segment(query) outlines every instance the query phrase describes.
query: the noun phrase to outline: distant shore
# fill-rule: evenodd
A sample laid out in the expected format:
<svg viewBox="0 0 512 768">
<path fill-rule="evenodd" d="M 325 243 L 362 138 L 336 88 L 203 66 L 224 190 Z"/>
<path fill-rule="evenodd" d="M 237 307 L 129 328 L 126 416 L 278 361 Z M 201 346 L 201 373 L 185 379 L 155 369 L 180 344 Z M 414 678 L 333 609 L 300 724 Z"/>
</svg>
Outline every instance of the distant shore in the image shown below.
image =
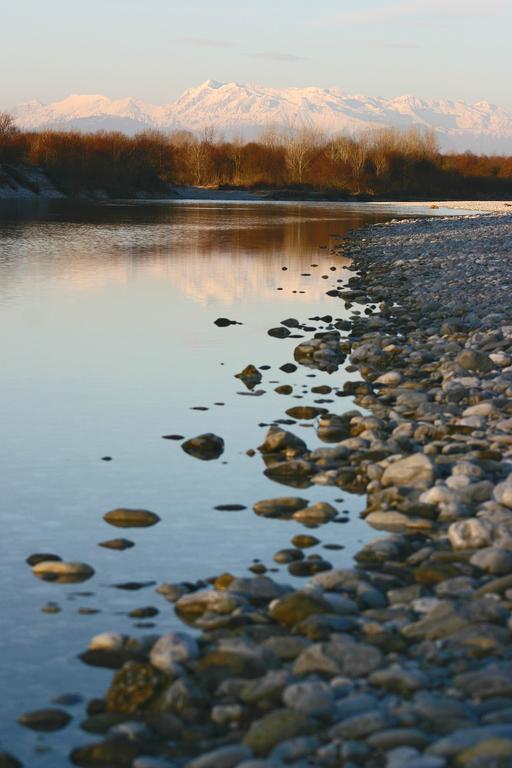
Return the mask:
<svg viewBox="0 0 512 768">
<path fill-rule="evenodd" d="M 227 188 L 192 186 L 167 186 L 165 191 L 156 194 L 143 189 L 126 200 L 163 200 L 235 202 L 307 202 L 369 204 L 391 208 L 431 209 L 442 208 L 458 210 L 487 212 L 491 213 L 502 212 L 509 213 L 512 209 L 512 200 L 447 200 L 439 199 L 421 200 L 387 200 L 377 197 L 300 189 L 290 187 L 270 189 L 266 188 L 251 190 L 240 188 Z M 28 201 L 68 199 L 53 183 L 41 168 L 21 166 L 0 166 L 0 201 Z M 101 189 L 80 196 L 80 200 L 101 202 L 113 199 Z"/>
</svg>

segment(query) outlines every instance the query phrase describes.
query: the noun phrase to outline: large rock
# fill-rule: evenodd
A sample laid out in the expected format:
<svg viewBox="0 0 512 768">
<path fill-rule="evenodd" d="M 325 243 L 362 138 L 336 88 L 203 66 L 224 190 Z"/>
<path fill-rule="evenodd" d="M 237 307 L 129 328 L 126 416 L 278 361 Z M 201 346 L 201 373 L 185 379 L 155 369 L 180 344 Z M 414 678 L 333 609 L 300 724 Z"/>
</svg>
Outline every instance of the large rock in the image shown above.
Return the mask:
<svg viewBox="0 0 512 768">
<path fill-rule="evenodd" d="M 404 486 L 425 489 L 432 485 L 434 478 L 434 467 L 432 462 L 425 454 L 417 453 L 392 463 L 387 467 L 382 476 L 381 482 L 385 486 L 393 485 L 396 486 Z"/>
<path fill-rule="evenodd" d="M 299 455 L 307 451 L 306 443 L 302 439 L 290 432 L 275 426 L 271 426 L 268 431 L 264 441 L 257 449 L 263 454 L 274 453 L 285 453 L 291 455 Z"/>
<path fill-rule="evenodd" d="M 149 664 L 133 662 L 127 662 L 115 675 L 106 696 L 107 711 L 112 712 L 131 714 L 148 707 L 149 703 L 157 696 L 162 680 L 161 674 Z"/>
<path fill-rule="evenodd" d="M 339 637 L 327 642 L 315 644 L 305 649 L 296 660 L 293 670 L 296 675 L 319 674 L 324 674 L 330 677 L 341 675 L 352 677 L 359 677 L 366 676 L 378 668 L 382 662 L 382 653 L 375 647 L 368 644 L 354 641 L 350 638 L 343 638 Z"/>
<path fill-rule="evenodd" d="M 494 496 L 497 501 L 504 506 L 512 510 L 512 475 L 509 475 L 505 481 L 497 485 L 494 490 Z"/>
<path fill-rule="evenodd" d="M 218 458 L 224 452 L 224 440 L 220 437 L 212 433 L 206 433 L 185 441 L 181 446 L 184 451 L 195 458 L 202 460 L 213 460 Z"/>
<path fill-rule="evenodd" d="M 472 518 L 455 522 L 450 525 L 448 531 L 448 537 L 453 548 L 457 550 L 474 549 L 488 547 L 492 544 L 493 526 L 490 522 L 479 518 Z"/>
</svg>

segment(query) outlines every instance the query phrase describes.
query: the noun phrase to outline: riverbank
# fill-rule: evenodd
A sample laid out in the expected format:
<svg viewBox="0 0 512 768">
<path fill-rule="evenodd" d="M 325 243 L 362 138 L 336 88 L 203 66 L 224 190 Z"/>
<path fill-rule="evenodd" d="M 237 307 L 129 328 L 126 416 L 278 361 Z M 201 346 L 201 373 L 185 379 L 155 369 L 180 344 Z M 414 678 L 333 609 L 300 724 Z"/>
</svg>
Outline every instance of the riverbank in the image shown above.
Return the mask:
<svg viewBox="0 0 512 768">
<path fill-rule="evenodd" d="M 507 765 L 512 756 L 512 666 L 509 623 L 512 582 L 511 464 L 512 372 L 512 313 L 509 299 L 512 216 L 422 220 L 381 225 L 357 232 L 338 252 L 353 259 L 354 276 L 330 296 L 367 311 L 353 317 L 349 336 L 334 328 L 298 345 L 295 361 L 325 370 L 340 363 L 348 351 L 363 380 L 344 388 L 371 417 L 353 411 L 339 417 L 322 416 L 318 428 L 336 433 L 337 444 L 310 452 L 303 440 L 279 427 L 272 427 L 260 449 L 268 473 L 300 488 L 304 481 L 367 493 L 366 520 L 373 527 L 391 534 L 365 546 L 357 555 L 355 568 L 334 571 L 324 560 L 293 555 L 311 580 L 298 592 L 263 575 L 245 579 L 222 573 L 207 590 L 184 584 L 161 585 L 158 591 L 174 604 L 179 617 L 200 633 L 170 635 L 141 641 L 113 634 L 94 639 L 90 649 L 118 670 L 104 700 L 91 701 L 84 729 L 102 737 L 96 744 L 74 750 L 71 760 L 78 765 L 237 767 L 289 765 L 436 768 L 447 766 Z M 309 528 L 330 522 L 333 516 L 328 504 L 307 507 L 298 495 L 255 504 L 256 514 L 300 520 Z M 309 529 L 294 545 L 296 552 L 307 552 Z"/>
</svg>

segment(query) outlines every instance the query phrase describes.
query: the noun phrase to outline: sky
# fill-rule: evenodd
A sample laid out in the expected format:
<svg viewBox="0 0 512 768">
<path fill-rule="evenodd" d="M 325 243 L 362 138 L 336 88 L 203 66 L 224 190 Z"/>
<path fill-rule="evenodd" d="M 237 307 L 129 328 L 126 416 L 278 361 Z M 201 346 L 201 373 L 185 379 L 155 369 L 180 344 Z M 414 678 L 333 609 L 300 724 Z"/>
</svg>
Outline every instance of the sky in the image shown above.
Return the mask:
<svg viewBox="0 0 512 768">
<path fill-rule="evenodd" d="M 1 45 L 0 50 L 0 109 L 7 109 L 19 102 L 37 99 L 47 103 L 75 93 L 100 93 L 115 99 L 130 95 L 157 104 L 172 102 L 185 90 L 211 78 L 224 82 L 247 82 L 276 87 L 305 86 L 338 87 L 346 92 L 388 97 L 411 94 L 424 98 L 458 98 L 471 102 L 486 100 L 512 109 L 512 91 L 510 87 L 512 0 L 301 0 L 86 0 L 18 0 L 14 3 L 0 0 Z"/>
</svg>

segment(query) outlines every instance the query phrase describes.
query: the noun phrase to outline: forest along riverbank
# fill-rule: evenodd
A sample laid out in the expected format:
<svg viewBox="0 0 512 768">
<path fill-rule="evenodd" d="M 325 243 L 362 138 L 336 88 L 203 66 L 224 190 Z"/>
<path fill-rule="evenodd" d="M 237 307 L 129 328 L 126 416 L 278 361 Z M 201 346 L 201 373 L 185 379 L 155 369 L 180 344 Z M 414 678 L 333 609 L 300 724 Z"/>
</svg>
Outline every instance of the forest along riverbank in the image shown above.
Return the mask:
<svg viewBox="0 0 512 768">
<path fill-rule="evenodd" d="M 350 415 L 338 425 L 343 438 L 338 444 L 311 452 L 294 434 L 272 427 L 262 450 L 266 465 L 323 484 L 367 491 L 366 521 L 385 535 L 362 547 L 353 568 L 318 572 L 299 591 L 261 574 L 249 579 L 223 574 L 208 589 L 189 593 L 183 585 L 161 586 L 180 618 L 197 632 L 168 634 L 145 645 L 118 635 L 103 636 L 91 644 L 98 654 L 125 654 L 127 661 L 115 674 L 104 699 L 91 701 L 85 729 L 102 737 L 71 752 L 72 763 L 85 766 L 188 766 L 192 768 L 363 765 L 369 768 L 441 768 L 449 766 L 509 765 L 512 760 L 512 650 L 510 646 L 512 589 L 512 313 L 510 300 L 512 215 L 394 222 L 358 231 L 340 251 L 353 258 L 354 277 L 338 293 L 340 300 L 380 303 L 381 312 L 355 319 L 348 341 L 331 332 L 299 344 L 295 358 L 322 367 L 348 346 L 364 381 L 353 388 L 357 404 L 372 415 Z M 270 501 L 274 515 L 291 515 L 302 503 L 294 497 Z M 329 511 L 310 508 L 309 525 Z"/>
</svg>

